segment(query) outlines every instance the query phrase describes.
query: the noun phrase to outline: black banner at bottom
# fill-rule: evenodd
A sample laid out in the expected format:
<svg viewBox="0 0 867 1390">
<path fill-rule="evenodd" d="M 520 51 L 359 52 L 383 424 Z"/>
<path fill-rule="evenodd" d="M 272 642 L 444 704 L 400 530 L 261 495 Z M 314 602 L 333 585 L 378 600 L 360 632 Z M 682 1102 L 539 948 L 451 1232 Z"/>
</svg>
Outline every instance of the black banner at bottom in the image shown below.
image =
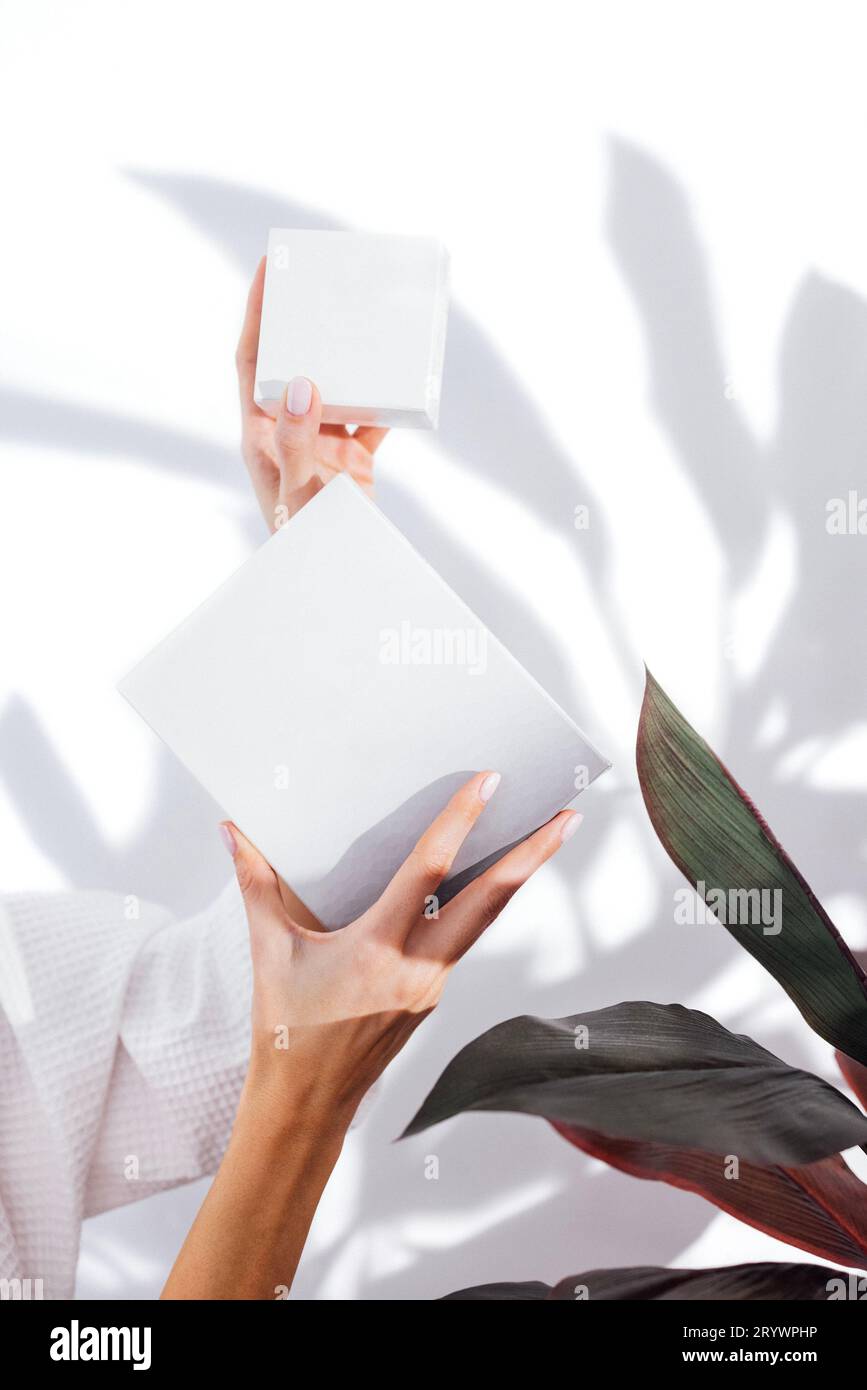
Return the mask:
<svg viewBox="0 0 867 1390">
<path fill-rule="evenodd" d="M 303 1361 L 308 1362 L 313 1349 L 308 1337 L 321 1335 L 318 1316 L 328 1317 L 328 1337 L 316 1345 L 316 1361 L 330 1372 L 343 1361 L 373 1369 L 380 1360 L 384 1371 L 412 1364 L 405 1321 L 395 1328 L 393 1352 L 388 1346 L 392 1334 L 376 1328 L 376 1303 L 364 1303 L 369 1322 L 360 1336 L 353 1323 L 348 1340 L 333 1337 L 346 1313 L 334 1303 L 322 1303 L 311 1326 L 310 1305 L 291 1300 L 271 1303 L 49 1302 L 0 1301 L 0 1319 L 7 1358 L 25 1373 L 31 1369 L 50 1376 L 99 1375 L 101 1370 L 142 1376 L 178 1372 L 259 1368 L 270 1360 L 290 1372 L 299 1334 L 305 1336 Z M 859 1298 L 825 1302 L 743 1303 L 576 1301 L 571 1311 L 527 1312 L 531 1320 L 543 1315 L 546 1359 L 561 1337 L 569 1338 L 570 1355 L 597 1356 L 610 1370 L 639 1370 L 643 1373 L 714 1366 L 812 1367 L 826 1373 L 859 1363 L 866 1323 Z M 468 1326 L 460 1313 L 438 1306 L 430 1309 L 438 1336 L 458 1326 L 463 1335 L 489 1337 L 493 1326 L 477 1306 Z M 486 1347 L 520 1344 L 523 1328 L 539 1335 L 540 1323 L 517 1325 L 511 1321 L 507 1342 L 486 1343 Z"/>
</svg>

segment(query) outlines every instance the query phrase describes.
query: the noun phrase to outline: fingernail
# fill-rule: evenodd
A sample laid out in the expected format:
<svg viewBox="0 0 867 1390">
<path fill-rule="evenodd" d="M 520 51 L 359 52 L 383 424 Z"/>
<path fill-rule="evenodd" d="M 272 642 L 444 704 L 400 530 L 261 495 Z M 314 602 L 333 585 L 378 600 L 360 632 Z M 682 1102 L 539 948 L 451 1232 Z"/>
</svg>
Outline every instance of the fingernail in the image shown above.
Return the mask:
<svg viewBox="0 0 867 1390">
<path fill-rule="evenodd" d="M 218 828 L 221 840 L 231 857 L 234 858 L 237 851 L 237 844 L 234 836 L 228 824 L 224 823 L 220 823 Z"/>
<path fill-rule="evenodd" d="M 298 376 L 292 379 L 288 385 L 286 402 L 288 414 L 298 417 L 303 417 L 308 413 L 312 400 L 312 383 L 305 377 Z"/>
<path fill-rule="evenodd" d="M 561 842 L 565 843 L 574 835 L 583 820 L 583 814 L 575 812 L 563 822 L 561 832 Z"/>
<path fill-rule="evenodd" d="M 479 788 L 479 795 L 480 799 L 483 803 L 487 803 L 491 798 L 496 790 L 501 780 L 500 773 L 492 772 L 484 779 Z"/>
</svg>

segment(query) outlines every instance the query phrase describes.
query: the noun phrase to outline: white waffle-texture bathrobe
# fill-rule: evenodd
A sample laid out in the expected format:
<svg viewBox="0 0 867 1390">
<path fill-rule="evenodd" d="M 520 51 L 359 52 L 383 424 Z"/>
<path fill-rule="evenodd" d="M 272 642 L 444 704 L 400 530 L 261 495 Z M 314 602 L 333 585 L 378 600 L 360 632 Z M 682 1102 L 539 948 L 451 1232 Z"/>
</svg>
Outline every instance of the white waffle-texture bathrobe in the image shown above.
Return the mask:
<svg viewBox="0 0 867 1390">
<path fill-rule="evenodd" d="M 0 900 L 0 1278 L 42 1280 L 43 1298 L 72 1298 L 82 1219 L 215 1171 L 228 1138 L 249 1053 L 251 975 L 247 927 L 239 892 L 233 881 L 209 910 L 180 922 L 164 909 L 111 893 L 18 894 Z"/>
</svg>

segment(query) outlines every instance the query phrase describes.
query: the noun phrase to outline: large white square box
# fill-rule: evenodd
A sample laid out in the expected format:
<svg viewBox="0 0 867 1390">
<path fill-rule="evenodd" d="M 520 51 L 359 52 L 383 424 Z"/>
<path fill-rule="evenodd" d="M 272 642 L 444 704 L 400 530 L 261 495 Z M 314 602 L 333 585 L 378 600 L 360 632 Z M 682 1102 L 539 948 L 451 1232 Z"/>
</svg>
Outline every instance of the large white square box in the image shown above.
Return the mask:
<svg viewBox="0 0 867 1390">
<path fill-rule="evenodd" d="M 448 256 L 440 241 L 431 238 L 272 228 L 269 238 L 254 400 L 265 411 L 275 416 L 284 388 L 293 377 L 305 376 L 317 383 L 323 402 L 323 420 L 328 423 L 436 428 L 438 418 L 448 305 Z"/>
<path fill-rule="evenodd" d="M 368 909 L 449 797 L 474 772 L 489 768 L 502 773 L 502 784 L 464 844 L 447 883 L 439 891 L 440 902 L 570 802 L 609 765 L 606 759 L 355 484 L 342 474 L 329 483 L 123 680 L 120 690 L 260 850 L 321 924 L 341 927 Z"/>
</svg>

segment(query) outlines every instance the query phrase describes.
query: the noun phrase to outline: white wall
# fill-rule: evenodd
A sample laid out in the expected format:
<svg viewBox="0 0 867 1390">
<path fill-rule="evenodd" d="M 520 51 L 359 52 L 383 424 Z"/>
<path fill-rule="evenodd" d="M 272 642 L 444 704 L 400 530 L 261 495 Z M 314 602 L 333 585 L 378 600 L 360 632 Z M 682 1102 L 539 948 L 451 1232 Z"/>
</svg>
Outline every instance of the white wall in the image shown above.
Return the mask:
<svg viewBox="0 0 867 1390">
<path fill-rule="evenodd" d="M 263 538 L 238 455 L 233 353 L 247 283 L 271 225 L 319 225 L 441 234 L 453 253 L 453 299 L 442 427 L 436 439 L 396 432 L 382 449 L 380 504 L 616 761 L 616 770 L 588 795 L 580 838 L 526 890 L 454 978 L 439 1013 L 415 1036 L 347 1150 L 318 1217 L 296 1291 L 307 1298 L 427 1298 L 476 1281 L 560 1276 L 602 1264 L 730 1262 L 784 1251 L 689 1195 L 617 1175 L 575 1153 L 540 1122 L 512 1117 L 466 1117 L 400 1146 L 391 1143 L 451 1054 L 491 1023 L 521 1011 L 557 1015 L 640 996 L 701 1006 L 785 1056 L 833 1074 L 831 1058 L 784 997 L 721 929 L 674 927 L 672 895 L 680 880 L 655 841 L 640 803 L 632 755 L 644 660 L 731 765 L 855 945 L 867 945 L 865 539 L 827 536 L 825 501 L 867 484 L 867 206 L 864 195 L 864 28 L 859 5 L 746 4 L 392 3 L 67 5 L 32 2 L 4 13 L 0 66 L 4 204 L 0 264 L 0 562 L 3 587 L 0 827 L 3 890 L 89 885 L 138 892 L 189 911 L 226 881 L 212 807 L 113 691 L 114 680 Z M 87 1224 L 78 1291 L 101 1298 L 155 1294 L 202 1194 L 200 1183 Z M 439 1154 L 440 1181 L 424 1180 L 425 1154 Z M 591 505 L 590 531 L 573 528 L 577 504 Z"/>
</svg>

